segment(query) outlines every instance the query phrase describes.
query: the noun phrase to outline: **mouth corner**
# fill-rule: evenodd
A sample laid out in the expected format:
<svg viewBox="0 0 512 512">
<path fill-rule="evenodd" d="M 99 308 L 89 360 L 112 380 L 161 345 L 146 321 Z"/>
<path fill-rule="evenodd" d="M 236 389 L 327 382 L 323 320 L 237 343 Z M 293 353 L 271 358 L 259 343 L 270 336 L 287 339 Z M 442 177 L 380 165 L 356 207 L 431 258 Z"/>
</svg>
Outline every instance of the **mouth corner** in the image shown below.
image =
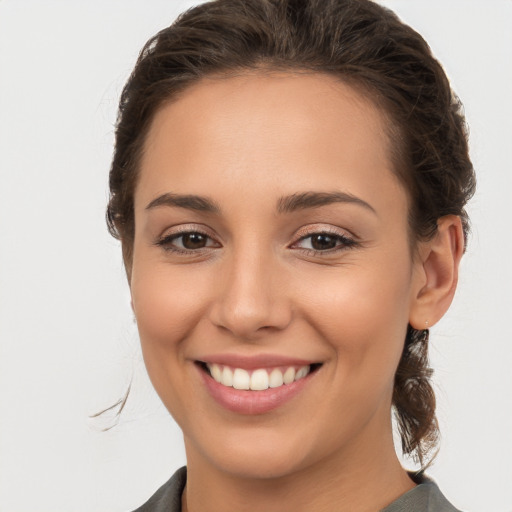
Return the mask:
<svg viewBox="0 0 512 512">
<path fill-rule="evenodd" d="M 195 359 L 194 364 L 198 366 L 203 370 L 209 373 L 208 366 L 207 368 L 207 363 L 203 361 L 200 360 L 196 360 Z"/>
</svg>

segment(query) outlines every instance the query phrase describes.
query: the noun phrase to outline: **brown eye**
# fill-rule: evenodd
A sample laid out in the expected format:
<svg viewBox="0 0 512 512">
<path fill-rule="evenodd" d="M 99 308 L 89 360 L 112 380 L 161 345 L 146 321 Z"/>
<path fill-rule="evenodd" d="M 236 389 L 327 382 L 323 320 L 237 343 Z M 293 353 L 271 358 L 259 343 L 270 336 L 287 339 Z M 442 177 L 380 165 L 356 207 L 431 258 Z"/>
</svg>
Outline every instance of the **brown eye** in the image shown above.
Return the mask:
<svg viewBox="0 0 512 512">
<path fill-rule="evenodd" d="M 187 233 L 180 236 L 182 239 L 182 244 L 183 248 L 191 250 L 198 249 L 206 247 L 208 237 L 200 233 L 194 232 L 192 233 Z"/>
<path fill-rule="evenodd" d="M 314 250 L 318 250 L 320 251 L 324 250 L 333 249 L 337 244 L 339 237 L 332 236 L 327 234 L 318 234 L 311 236 L 311 246 Z"/>
<path fill-rule="evenodd" d="M 342 250 L 357 246 L 357 242 L 353 239 L 341 234 L 325 232 L 318 232 L 302 237 L 294 246 L 312 254 L 320 255 L 322 253 L 332 254 Z"/>
<path fill-rule="evenodd" d="M 183 231 L 185 232 L 170 234 L 156 241 L 155 245 L 162 247 L 166 251 L 191 255 L 204 249 L 217 248 L 221 246 L 216 241 L 206 234 L 198 231 Z"/>
</svg>

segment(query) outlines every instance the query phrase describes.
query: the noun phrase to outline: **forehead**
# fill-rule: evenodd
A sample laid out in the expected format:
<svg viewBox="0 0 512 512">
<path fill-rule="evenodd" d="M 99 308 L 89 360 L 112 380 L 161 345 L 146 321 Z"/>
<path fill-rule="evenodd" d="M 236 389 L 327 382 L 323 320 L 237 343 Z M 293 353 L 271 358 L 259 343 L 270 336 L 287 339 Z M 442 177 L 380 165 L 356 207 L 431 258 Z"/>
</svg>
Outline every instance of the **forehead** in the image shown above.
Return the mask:
<svg viewBox="0 0 512 512">
<path fill-rule="evenodd" d="M 330 76 L 310 73 L 299 74 L 254 72 L 235 76 L 204 79 L 186 89 L 179 98 L 163 106 L 156 114 L 146 138 L 136 202 L 150 201 L 153 194 L 170 192 L 203 194 L 222 182 L 234 190 L 243 190 L 247 194 L 259 191 L 267 196 L 270 189 L 285 194 L 305 190 L 343 189 L 357 195 L 379 195 L 385 181 L 387 187 L 396 191 L 401 188 L 392 170 L 386 117 L 370 100 L 352 87 Z"/>
</svg>

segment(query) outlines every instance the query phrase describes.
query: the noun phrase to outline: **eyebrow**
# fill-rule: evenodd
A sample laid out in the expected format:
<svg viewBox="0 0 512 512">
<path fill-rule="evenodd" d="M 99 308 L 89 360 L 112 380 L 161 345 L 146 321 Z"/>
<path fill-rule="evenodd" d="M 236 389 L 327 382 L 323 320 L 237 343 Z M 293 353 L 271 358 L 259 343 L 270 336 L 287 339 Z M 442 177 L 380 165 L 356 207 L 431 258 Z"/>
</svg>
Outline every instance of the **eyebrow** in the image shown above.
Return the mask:
<svg viewBox="0 0 512 512">
<path fill-rule="evenodd" d="M 345 192 L 321 192 L 307 191 L 309 192 L 298 193 L 282 197 L 277 200 L 277 213 L 290 213 L 301 210 L 316 208 L 335 203 L 346 203 L 359 205 L 376 214 L 375 210 L 370 204 L 358 197 Z M 152 200 L 146 207 L 147 210 L 163 206 L 178 207 L 197 211 L 217 214 L 221 212 L 220 206 L 211 199 L 205 196 L 193 195 L 185 195 L 170 193 L 165 193 Z"/>
<path fill-rule="evenodd" d="M 305 209 L 316 208 L 335 203 L 349 203 L 361 206 L 376 214 L 375 210 L 370 204 L 358 197 L 345 192 L 336 191 L 334 192 L 303 192 L 280 198 L 277 204 L 277 211 L 280 213 L 287 213 Z"/>
</svg>

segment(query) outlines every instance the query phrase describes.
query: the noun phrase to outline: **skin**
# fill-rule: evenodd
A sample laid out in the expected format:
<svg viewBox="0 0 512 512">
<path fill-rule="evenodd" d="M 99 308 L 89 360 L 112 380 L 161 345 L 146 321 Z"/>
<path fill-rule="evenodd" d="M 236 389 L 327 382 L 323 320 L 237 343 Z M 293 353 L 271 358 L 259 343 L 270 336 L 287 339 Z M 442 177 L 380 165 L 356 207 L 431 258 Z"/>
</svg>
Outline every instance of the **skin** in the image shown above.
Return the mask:
<svg viewBox="0 0 512 512">
<path fill-rule="evenodd" d="M 145 363 L 156 391 L 183 431 L 189 472 L 182 508 L 189 511 L 376 511 L 415 486 L 399 463 L 393 446 L 390 414 L 393 379 L 401 354 L 408 322 L 419 330 L 436 322 L 449 306 L 455 289 L 463 241 L 459 218 L 451 216 L 440 219 L 438 233 L 430 242 L 417 243 L 412 255 L 407 223 L 408 195 L 392 171 L 384 116 L 371 102 L 349 86 L 319 74 L 257 73 L 200 81 L 157 112 L 147 137 L 135 197 L 135 238 L 130 287 Z M 222 353 L 249 355 L 264 353 L 287 355 L 323 363 L 300 394 L 277 409 L 261 415 L 243 415 L 221 408 L 206 391 L 195 361 L 207 354 Z M 284 213 L 275 210 L 280 197 L 312 191 L 347 193 L 368 203 L 340 202 Z M 168 193 L 205 196 L 220 207 L 216 213 L 175 206 L 146 207 L 157 198 Z M 180 230 L 205 232 L 206 247 L 176 253 L 169 249 L 183 247 L 184 237 L 158 246 L 157 241 Z M 311 235 L 328 231 L 335 238 L 335 249 L 319 250 Z M 349 238 L 352 245 L 341 243 L 337 236 Z"/>
</svg>

